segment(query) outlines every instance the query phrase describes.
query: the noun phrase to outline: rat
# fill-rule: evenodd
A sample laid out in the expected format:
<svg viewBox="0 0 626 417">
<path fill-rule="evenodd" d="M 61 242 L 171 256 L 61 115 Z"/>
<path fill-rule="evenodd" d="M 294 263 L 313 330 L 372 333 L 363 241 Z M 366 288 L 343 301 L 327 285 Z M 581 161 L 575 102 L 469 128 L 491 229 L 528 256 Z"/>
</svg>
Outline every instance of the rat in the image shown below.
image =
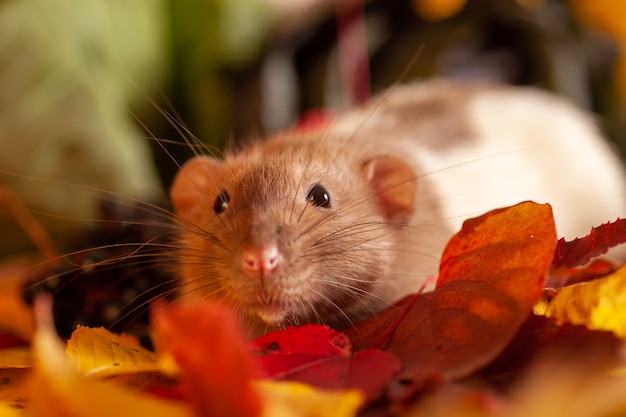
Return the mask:
<svg viewBox="0 0 626 417">
<path fill-rule="evenodd" d="M 526 200 L 552 204 L 559 235 L 570 239 L 588 234 L 590 228 L 626 215 L 626 181 L 620 162 L 589 116 L 561 98 L 531 87 L 515 87 L 479 82 L 435 80 L 396 86 L 357 109 L 337 115 L 325 127 L 314 131 L 285 131 L 266 140 L 254 141 L 219 158 L 199 155 L 182 165 L 169 193 L 181 225 L 179 257 L 180 291 L 186 297 L 209 297 L 230 303 L 256 333 L 306 323 L 322 323 L 342 329 L 377 313 L 404 296 L 428 288 L 429 277 L 436 276 L 443 248 L 465 219 Z"/>
</svg>

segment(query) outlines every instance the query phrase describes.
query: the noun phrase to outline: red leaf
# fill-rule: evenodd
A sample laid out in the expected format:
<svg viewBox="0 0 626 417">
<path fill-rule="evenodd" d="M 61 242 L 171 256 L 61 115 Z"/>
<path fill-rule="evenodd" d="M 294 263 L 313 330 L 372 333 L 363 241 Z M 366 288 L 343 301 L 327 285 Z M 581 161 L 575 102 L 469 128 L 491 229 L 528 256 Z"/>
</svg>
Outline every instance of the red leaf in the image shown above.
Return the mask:
<svg viewBox="0 0 626 417">
<path fill-rule="evenodd" d="M 253 341 L 254 349 L 259 357 L 259 361 L 265 377 L 303 382 L 325 388 L 357 388 L 364 392 L 368 401 L 377 399 L 388 383 L 400 368 L 400 362 L 393 355 L 375 350 L 359 351 L 354 356 L 350 354 L 351 347 L 348 338 L 343 334 L 324 326 L 308 325 L 300 327 L 291 327 L 284 331 L 272 332 Z"/>
<path fill-rule="evenodd" d="M 281 378 L 293 371 L 325 361 L 329 358 L 350 356 L 351 343 L 345 335 L 326 326 L 307 325 L 300 327 L 290 327 L 284 331 L 272 332 L 253 340 L 253 349 L 259 358 L 264 376 L 272 378 Z"/>
<path fill-rule="evenodd" d="M 307 354 L 323 356 L 336 355 L 349 355 L 351 346 L 349 339 L 342 333 L 331 329 L 326 326 L 312 325 L 306 325 L 298 327 L 290 327 L 285 331 L 272 332 L 258 338 L 253 341 L 253 346 L 257 353 L 269 355 Z"/>
<path fill-rule="evenodd" d="M 261 409 L 260 401 L 256 392 L 251 385 L 251 379 L 256 373 L 254 361 L 243 333 L 231 312 L 227 308 L 217 304 L 204 302 L 196 304 L 190 303 L 175 305 L 157 305 L 153 310 L 153 322 L 155 344 L 159 350 L 171 354 L 182 371 L 180 387 L 183 397 L 189 401 L 198 416 L 222 416 L 245 417 L 258 415 Z"/>
<path fill-rule="evenodd" d="M 593 257 L 598 256 L 608 251 L 610 248 L 622 243 L 626 243 L 626 219 L 619 219 L 614 222 L 604 224 L 598 227 L 592 229 L 588 236 L 571 241 L 567 241 L 563 238 L 559 239 L 552 265 L 552 269 L 563 267 L 571 268 L 585 264 Z"/>
<path fill-rule="evenodd" d="M 378 346 L 398 356 L 406 366 L 397 378 L 410 380 L 417 384 L 440 373 L 445 378 L 458 378 L 468 375 L 490 362 L 503 350 L 530 313 L 533 305 L 539 299 L 556 243 L 554 224 L 550 207 L 527 202 L 505 209 L 495 210 L 481 217 L 467 221 L 460 232 L 450 240 L 443 255 L 437 289 L 431 293 L 407 297 L 380 315 L 365 321 L 346 331 L 356 350 Z"/>
<path fill-rule="evenodd" d="M 618 266 L 607 260 L 599 258 L 600 259 L 595 259 L 584 267 L 567 269 L 561 268 L 552 271 L 548 279 L 545 284 L 545 287 L 551 289 L 560 288 L 568 285 L 572 285 L 578 283 L 585 282 L 600 278 L 614 272 Z"/>
</svg>

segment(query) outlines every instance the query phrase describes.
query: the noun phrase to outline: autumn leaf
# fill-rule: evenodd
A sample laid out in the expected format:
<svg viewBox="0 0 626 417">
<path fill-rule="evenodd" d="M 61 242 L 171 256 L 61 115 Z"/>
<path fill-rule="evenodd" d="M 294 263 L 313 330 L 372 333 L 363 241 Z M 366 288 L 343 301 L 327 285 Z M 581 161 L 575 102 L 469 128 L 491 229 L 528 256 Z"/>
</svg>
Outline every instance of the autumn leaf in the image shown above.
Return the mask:
<svg viewBox="0 0 626 417">
<path fill-rule="evenodd" d="M 0 349 L 0 369 L 4 369 L 29 368 L 31 365 L 31 356 L 30 347 L 26 346 L 21 347 L 17 347 L 7 348 Z"/>
<path fill-rule="evenodd" d="M 4 333 L 0 333 L 0 349 L 4 349 L 13 347 L 24 346 L 29 344 L 21 338 L 12 334 Z"/>
<path fill-rule="evenodd" d="M 342 333 L 323 325 L 304 325 L 297 327 L 291 326 L 285 331 L 280 331 L 272 332 L 257 338 L 253 342 L 253 347 L 257 354 L 266 355 L 308 354 L 321 356 L 332 355 L 349 355 L 351 348 L 350 340 Z"/>
<path fill-rule="evenodd" d="M 18 408 L 12 407 L 8 405 L 4 404 L 0 404 L 0 416 L 5 417 L 19 417 L 23 416 L 23 415 L 22 411 Z"/>
<path fill-rule="evenodd" d="M 548 305 L 545 315 L 556 319 L 561 323 L 566 322 L 584 325 L 591 329 L 612 331 L 622 339 L 626 339 L 626 265 L 624 265 L 615 272 L 605 277 L 592 281 L 571 285 L 560 289 Z"/>
<path fill-rule="evenodd" d="M 75 369 L 86 375 L 102 375 L 123 373 L 132 373 L 152 371 L 160 371 L 158 359 L 154 353 L 142 347 L 136 339 L 130 336 L 114 334 L 103 328 L 89 328 L 82 326 L 78 326 L 67 343 L 66 352 Z"/>
<path fill-rule="evenodd" d="M 363 394 L 356 390 L 318 390 L 306 384 L 294 382 L 284 382 L 266 381 L 260 380 L 255 385 L 264 401 L 262 417 L 347 417 L 356 416 L 359 409 L 363 403 Z"/>
<path fill-rule="evenodd" d="M 554 223 L 550 206 L 526 202 L 504 209 L 495 210 L 475 219 L 466 221 L 461 231 L 450 240 L 443 254 L 437 288 L 434 292 L 407 297 L 380 315 L 367 320 L 346 331 L 356 350 L 379 347 L 398 356 L 406 366 L 398 377 L 404 381 L 411 380 L 417 386 L 432 377 L 458 378 L 468 375 L 493 360 L 506 346 L 531 312 L 533 304 L 538 300 L 551 262 L 556 241 Z M 386 332 L 381 340 L 380 333 Z"/>
<path fill-rule="evenodd" d="M 252 341 L 253 351 L 258 358 L 263 377 L 282 377 L 295 369 L 300 369 L 312 364 L 319 365 L 319 363 L 330 358 L 350 356 L 351 350 L 350 342 L 344 334 L 324 326 L 312 325 L 307 325 L 299 327 L 290 327 L 284 331 L 271 332 Z"/>
<path fill-rule="evenodd" d="M 115 334 L 103 328 L 91 328 L 78 326 L 66 344 L 66 357 L 76 372 L 86 376 L 102 379 L 106 378 L 107 382 L 113 383 L 138 391 L 145 391 L 151 393 L 170 393 L 176 382 L 163 371 L 167 370 L 155 353 L 140 346 L 136 338 L 123 334 Z M 163 398 L 179 398 L 171 395 L 162 395 Z"/>
<path fill-rule="evenodd" d="M 180 369 L 180 389 L 184 398 L 191 404 L 198 416 L 257 416 L 261 410 L 261 401 L 252 383 L 252 378 L 257 375 L 255 364 L 242 330 L 232 313 L 225 306 L 206 302 L 165 305 L 157 305 L 153 309 L 154 342 L 160 355 L 168 355 L 172 357 Z"/>
<path fill-rule="evenodd" d="M 607 275 L 615 271 L 618 267 L 612 262 L 602 258 L 597 258 L 582 267 L 568 268 L 570 269 L 560 268 L 551 272 L 545 284 L 546 289 L 555 289 L 574 284 L 593 280 Z"/>
<path fill-rule="evenodd" d="M 583 238 L 574 239 L 573 241 L 566 241 L 562 238 L 558 241 L 558 245 L 556 249 L 552 267 L 554 270 L 561 267 L 572 268 L 587 263 L 591 258 L 607 252 L 610 248 L 626 242 L 626 219 L 619 219 L 614 222 L 604 224 L 598 227 L 593 228 L 589 234 Z"/>
<path fill-rule="evenodd" d="M 254 340 L 253 345 L 265 377 L 304 382 L 318 387 L 331 388 L 355 388 L 364 392 L 367 400 L 372 401 L 378 398 L 388 383 L 401 367 L 400 361 L 391 354 L 375 350 L 363 350 L 352 355 L 350 342 L 345 335 L 325 326 L 308 325 L 300 327 L 291 327 L 284 331 L 273 332 Z"/>
</svg>

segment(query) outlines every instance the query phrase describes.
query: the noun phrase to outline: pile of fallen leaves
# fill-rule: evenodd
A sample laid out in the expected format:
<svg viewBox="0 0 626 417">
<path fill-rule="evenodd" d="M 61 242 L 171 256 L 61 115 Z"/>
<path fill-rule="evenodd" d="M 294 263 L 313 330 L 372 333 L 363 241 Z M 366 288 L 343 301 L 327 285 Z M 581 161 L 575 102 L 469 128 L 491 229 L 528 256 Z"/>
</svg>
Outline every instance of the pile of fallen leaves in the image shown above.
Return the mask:
<svg viewBox="0 0 626 417">
<path fill-rule="evenodd" d="M 142 348 L 135 339 L 99 328 L 79 327 L 65 343 L 55 333 L 49 298 L 36 299 L 34 336 L 29 346 L 15 346 L 14 339 L 2 338 L 5 348 L 0 351 L 0 415 L 67 416 L 350 416 L 354 415 L 443 416 L 612 416 L 626 413 L 626 379 L 622 354 L 626 332 L 626 267 L 616 267 L 606 261 L 589 259 L 626 240 L 626 221 L 620 220 L 593 229 L 589 236 L 570 242 L 557 240 L 550 206 L 526 202 L 467 221 L 460 232 L 451 239 L 442 256 L 436 291 L 410 296 L 378 315 L 340 333 L 323 326 L 309 325 L 272 333 L 247 342 L 235 318 L 222 305 L 158 303 L 151 313 L 155 352 Z"/>
</svg>

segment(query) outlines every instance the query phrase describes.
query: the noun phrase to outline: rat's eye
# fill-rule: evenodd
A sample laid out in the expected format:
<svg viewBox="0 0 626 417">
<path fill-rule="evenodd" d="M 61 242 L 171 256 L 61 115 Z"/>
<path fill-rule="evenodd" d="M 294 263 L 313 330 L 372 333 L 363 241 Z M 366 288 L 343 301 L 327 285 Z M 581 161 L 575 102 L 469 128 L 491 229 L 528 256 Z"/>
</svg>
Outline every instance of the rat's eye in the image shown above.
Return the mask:
<svg viewBox="0 0 626 417">
<path fill-rule="evenodd" d="M 230 200 L 229 194 L 224 190 L 219 194 L 215 200 L 213 207 L 216 214 L 220 214 L 225 211 L 229 204 Z"/>
<path fill-rule="evenodd" d="M 330 208 L 331 206 L 330 195 L 326 188 L 320 184 L 315 184 L 310 190 L 307 196 L 307 201 L 311 203 L 312 205 L 324 208 Z"/>
</svg>

